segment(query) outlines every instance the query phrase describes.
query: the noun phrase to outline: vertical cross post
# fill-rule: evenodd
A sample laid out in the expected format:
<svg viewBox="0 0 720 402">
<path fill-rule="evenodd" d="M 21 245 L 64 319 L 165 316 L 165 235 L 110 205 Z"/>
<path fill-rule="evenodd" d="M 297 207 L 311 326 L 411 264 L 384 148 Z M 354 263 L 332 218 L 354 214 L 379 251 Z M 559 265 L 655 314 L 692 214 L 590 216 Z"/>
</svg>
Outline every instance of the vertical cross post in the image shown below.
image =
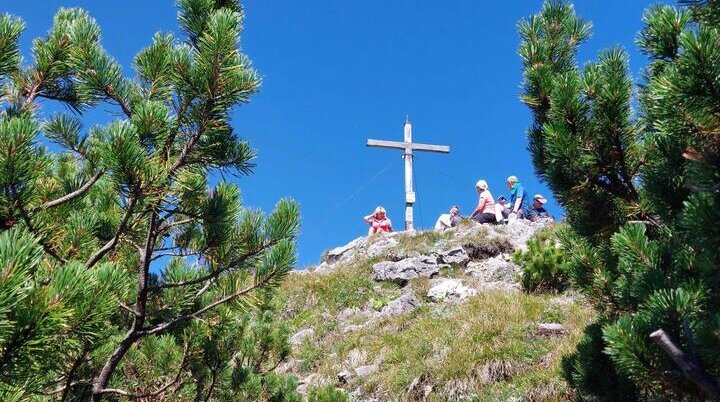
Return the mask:
<svg viewBox="0 0 720 402">
<path fill-rule="evenodd" d="M 415 202 L 415 194 L 413 190 L 413 160 L 412 147 L 410 146 L 406 146 L 403 157 L 405 161 L 405 230 L 409 231 L 414 230 L 413 223 L 413 206 Z M 404 125 L 404 142 L 407 144 L 412 144 L 412 127 L 410 122 L 407 119 Z"/>
<path fill-rule="evenodd" d="M 413 189 L 413 150 L 422 151 L 446 153 L 450 152 L 449 146 L 412 143 L 412 126 L 408 118 L 404 125 L 404 141 L 402 142 L 367 139 L 367 146 L 375 147 L 401 149 L 404 151 L 403 155 L 405 170 L 405 230 L 414 230 L 413 217 L 413 206 L 416 201 L 416 195 Z"/>
</svg>

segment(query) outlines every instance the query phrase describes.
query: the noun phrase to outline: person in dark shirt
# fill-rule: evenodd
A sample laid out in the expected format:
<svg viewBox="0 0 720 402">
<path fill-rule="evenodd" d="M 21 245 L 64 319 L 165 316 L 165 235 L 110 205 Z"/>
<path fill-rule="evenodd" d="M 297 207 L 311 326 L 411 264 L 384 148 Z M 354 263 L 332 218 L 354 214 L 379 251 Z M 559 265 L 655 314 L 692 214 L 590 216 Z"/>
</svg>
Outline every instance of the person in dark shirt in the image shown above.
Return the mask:
<svg viewBox="0 0 720 402">
<path fill-rule="evenodd" d="M 533 201 L 528 218 L 532 221 L 536 221 L 538 219 L 544 218 L 548 218 L 553 219 L 553 217 L 549 214 L 545 208 L 545 204 L 547 203 L 547 199 L 540 194 L 536 194 L 533 198 Z"/>
</svg>

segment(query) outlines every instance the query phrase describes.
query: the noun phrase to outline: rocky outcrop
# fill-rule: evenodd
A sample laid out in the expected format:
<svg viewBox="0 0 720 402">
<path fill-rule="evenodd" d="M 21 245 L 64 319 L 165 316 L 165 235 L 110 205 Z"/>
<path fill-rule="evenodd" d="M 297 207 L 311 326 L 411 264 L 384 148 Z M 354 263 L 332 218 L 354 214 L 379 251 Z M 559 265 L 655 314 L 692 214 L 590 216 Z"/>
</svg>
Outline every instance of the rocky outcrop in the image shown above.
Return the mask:
<svg viewBox="0 0 720 402">
<path fill-rule="evenodd" d="M 407 312 L 411 311 L 420 306 L 421 303 L 415 295 L 411 293 L 407 293 L 389 303 L 382 309 L 380 314 L 383 316 L 390 316 L 407 313 Z"/>
<path fill-rule="evenodd" d="M 345 245 L 334 248 L 325 253 L 320 264 L 315 270 L 321 272 L 331 270 L 336 264 L 350 261 L 358 257 L 369 258 L 384 254 L 398 244 L 396 237 L 405 234 L 402 232 L 395 232 L 391 233 L 381 233 L 371 236 L 357 238 Z"/>
<path fill-rule="evenodd" d="M 377 366 L 373 365 L 364 365 L 366 366 L 361 366 L 354 369 L 355 374 L 360 377 L 364 377 L 372 374 L 376 372 L 377 370 Z"/>
<path fill-rule="evenodd" d="M 485 260 L 470 262 L 467 266 L 465 273 L 474 277 L 484 282 L 495 282 L 499 281 L 509 283 L 516 282 L 522 271 L 517 265 L 513 263 L 510 254 L 502 254 L 495 257 L 489 258 Z"/>
<path fill-rule="evenodd" d="M 458 305 L 484 292 L 495 291 L 519 292 L 520 288 L 521 269 L 513 263 L 511 256 L 514 250 L 526 247 L 527 240 L 547 224 L 520 220 L 507 225 L 478 225 L 467 223 L 442 233 L 402 232 L 361 237 L 325 253 L 321 264 L 303 275 L 337 273 L 333 281 L 340 279 L 348 272 L 357 280 L 358 273 L 362 276 L 352 303 L 343 304 L 347 308 L 330 310 L 322 319 L 332 321 L 326 326 L 324 321 L 305 324 L 306 328 L 295 333 L 290 340 L 294 349 L 298 350 L 344 339 L 352 339 L 355 347 L 342 360 L 336 356 L 342 352 L 335 350 L 324 359 L 326 366 L 308 368 L 308 357 L 305 361 L 295 360 L 281 366 L 282 371 L 298 373 L 299 391 L 306 393 L 309 387 L 332 384 L 349 392 L 352 401 L 388 400 L 385 395 L 369 392 L 363 385 L 381 375 L 388 362 L 384 360 L 387 353 L 369 347 L 366 352 L 361 341 L 364 335 L 376 331 L 401 331 L 412 324 L 416 317 L 426 314 L 450 316 L 464 307 Z M 426 400 L 431 393 L 439 392 L 452 396 L 469 395 L 473 390 L 460 379 L 447 382 L 443 388 L 437 388 L 426 378 L 420 375 L 408 388 L 405 395 L 412 400 Z M 528 336 L 552 337 L 563 336 L 565 329 L 554 323 L 532 323 Z M 503 378 L 506 367 L 499 362 L 483 369 L 489 378 Z M 439 348 L 429 359 L 441 364 L 448 351 Z M 558 299 L 557 304 L 564 303 L 565 299 Z M 367 278 L 376 281 L 369 284 Z"/>
<path fill-rule="evenodd" d="M 400 285 L 405 285 L 409 280 L 420 277 L 424 277 L 429 278 L 438 273 L 441 266 L 437 264 L 437 260 L 433 261 L 430 257 L 421 258 L 415 257 L 411 257 L 396 262 L 388 261 L 377 263 L 373 265 L 374 279 L 378 281 L 388 281 L 396 283 Z"/>
<path fill-rule="evenodd" d="M 450 279 L 442 278 L 431 282 L 431 286 L 432 286 L 428 292 L 427 297 L 431 300 L 437 302 L 445 301 L 454 302 L 460 302 L 467 298 L 477 294 L 477 290 L 468 287 L 462 284 L 461 280 L 455 279 Z"/>
<path fill-rule="evenodd" d="M 555 222 L 550 218 L 543 218 L 545 219 L 540 219 L 534 222 L 522 219 L 515 221 L 511 224 L 501 226 L 513 249 L 527 250 L 527 241 L 539 230 Z"/>
<path fill-rule="evenodd" d="M 527 240 L 539 230 L 548 225 L 549 221 L 532 222 L 525 220 L 517 220 L 511 224 L 503 225 L 486 225 L 466 224 L 446 231 L 450 235 L 438 244 L 441 248 L 427 252 L 440 259 L 440 263 L 462 266 L 472 260 L 481 260 L 509 253 L 516 249 L 525 249 Z M 416 236 L 422 236 L 424 232 L 394 232 L 392 233 L 382 233 L 369 236 L 358 237 L 347 244 L 331 249 L 323 255 L 321 263 L 314 271 L 319 272 L 327 272 L 339 264 L 350 262 L 359 258 L 371 258 L 379 256 L 389 256 L 395 252 L 399 244 L 399 240 L 404 238 L 406 242 L 412 242 L 412 238 Z M 398 256 L 402 258 L 420 256 L 417 254 Z M 486 241 L 473 241 L 483 237 Z"/>
<path fill-rule="evenodd" d="M 335 263 L 341 260 L 344 256 L 348 257 L 351 255 L 345 254 L 352 251 L 365 241 L 365 237 L 360 237 L 343 246 L 340 246 L 332 249 L 327 252 L 324 258 L 324 262 L 331 264 Z"/>
<path fill-rule="evenodd" d="M 439 260 L 444 264 L 446 264 L 464 267 L 470 261 L 470 257 L 466 251 L 461 247 L 457 247 L 443 252 L 438 253 Z"/>
<path fill-rule="evenodd" d="M 539 323 L 537 327 L 537 331 L 539 335 L 551 336 L 558 335 L 564 335 L 567 331 L 563 325 L 558 323 Z"/>
<path fill-rule="evenodd" d="M 301 344 L 304 340 L 313 336 L 315 332 L 314 333 L 314 329 L 310 328 L 306 328 L 306 329 L 301 330 L 296 333 L 292 336 L 291 336 L 289 340 L 292 345 L 297 345 Z"/>
</svg>

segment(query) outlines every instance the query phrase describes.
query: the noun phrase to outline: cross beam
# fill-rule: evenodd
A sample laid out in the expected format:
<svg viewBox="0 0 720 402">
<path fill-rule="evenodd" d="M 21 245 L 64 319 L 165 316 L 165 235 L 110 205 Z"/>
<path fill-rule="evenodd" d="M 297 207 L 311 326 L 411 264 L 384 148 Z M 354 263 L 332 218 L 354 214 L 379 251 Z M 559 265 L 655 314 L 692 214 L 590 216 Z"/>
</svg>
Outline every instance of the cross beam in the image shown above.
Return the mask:
<svg viewBox="0 0 720 402">
<path fill-rule="evenodd" d="M 451 152 L 449 146 L 414 143 L 412 141 L 412 125 L 407 119 L 404 126 L 404 142 L 389 141 L 368 139 L 366 145 L 369 147 L 375 147 L 397 149 L 404 149 L 403 155 L 405 167 L 405 199 L 406 203 L 405 214 L 405 230 L 413 230 L 413 206 L 416 200 L 415 194 L 413 190 L 413 150 L 432 152 L 447 153 Z"/>
<path fill-rule="evenodd" d="M 368 139 L 367 142 L 367 146 L 372 147 L 393 148 L 435 152 L 444 153 L 449 153 L 450 151 L 449 146 L 436 145 L 416 143 L 401 142 L 380 140 Z"/>
</svg>

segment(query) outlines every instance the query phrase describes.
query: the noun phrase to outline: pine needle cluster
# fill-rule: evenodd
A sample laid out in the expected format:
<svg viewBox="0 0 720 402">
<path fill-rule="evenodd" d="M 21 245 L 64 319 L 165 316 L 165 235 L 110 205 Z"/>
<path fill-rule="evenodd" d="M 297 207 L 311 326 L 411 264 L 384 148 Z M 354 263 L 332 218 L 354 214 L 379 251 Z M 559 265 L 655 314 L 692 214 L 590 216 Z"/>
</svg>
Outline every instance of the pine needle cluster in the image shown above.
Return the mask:
<svg viewBox="0 0 720 402">
<path fill-rule="evenodd" d="M 720 4 L 716 1 L 686 1 L 677 7 L 662 5 L 649 7 L 643 18 L 644 26 L 635 43 L 651 59 L 638 85 L 630 76 L 627 51 L 617 47 L 602 51 L 597 60 L 580 67 L 576 59 L 577 49 L 590 36 L 590 24 L 577 17 L 571 5 L 557 1 L 546 2 L 540 13 L 520 22 L 520 53 L 524 68 L 523 102 L 529 106 L 534 118 L 527 137 L 537 172 L 565 208 L 572 231 L 562 236 L 573 283 L 582 289 L 599 313 L 598 321 L 589 327 L 575 354 L 565 361 L 566 376 L 583 399 L 604 401 L 661 400 L 693 401 L 720 400 L 720 158 Z"/>
<path fill-rule="evenodd" d="M 276 321 L 276 288 L 295 263 L 295 240 L 299 224 L 298 204 L 282 199 L 268 215 L 242 204 L 238 185 L 212 178 L 249 176 L 254 166 L 255 150 L 234 131 L 229 118 L 233 108 L 249 101 L 261 82 L 249 59 L 240 51 L 243 11 L 237 0 L 179 0 L 178 17 L 183 36 L 159 33 L 134 57 L 134 77 L 126 77 L 120 65 L 102 48 L 99 24 L 82 9 L 59 9 L 47 34 L 33 42 L 30 63 L 24 62 L 17 42 L 25 26 L 19 18 L 0 14 L 0 400 L 259 400 L 296 401 L 295 381 L 271 373 L 289 352 L 287 328 Z M 82 121 L 83 112 L 95 107 L 112 108 L 107 124 L 85 128 Z M 46 115 L 41 113 L 40 102 L 58 102 L 67 112 Z"/>
</svg>

